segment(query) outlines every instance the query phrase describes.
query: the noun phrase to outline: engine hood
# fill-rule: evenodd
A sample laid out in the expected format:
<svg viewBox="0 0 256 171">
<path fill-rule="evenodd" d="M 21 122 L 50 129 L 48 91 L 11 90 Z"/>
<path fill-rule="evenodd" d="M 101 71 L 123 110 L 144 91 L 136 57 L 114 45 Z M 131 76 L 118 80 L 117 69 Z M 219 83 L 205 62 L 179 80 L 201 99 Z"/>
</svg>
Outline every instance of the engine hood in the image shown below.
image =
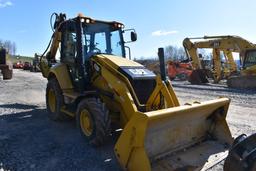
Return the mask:
<svg viewBox="0 0 256 171">
<path fill-rule="evenodd" d="M 107 64 L 114 68 L 128 79 L 134 90 L 138 99 L 141 104 L 146 104 L 147 101 L 149 97 L 152 93 L 155 87 L 156 83 L 156 75 L 151 71 L 147 69 L 142 65 L 134 61 L 130 60 L 121 57 L 110 55 L 100 54 L 93 57 L 98 62 Z"/>
<path fill-rule="evenodd" d="M 102 54 L 97 54 L 99 55 L 96 55 L 92 58 L 99 58 L 104 59 L 104 62 L 109 64 L 110 65 L 114 68 L 116 69 L 124 67 L 144 67 L 144 66 L 134 61 L 118 56 Z"/>
</svg>

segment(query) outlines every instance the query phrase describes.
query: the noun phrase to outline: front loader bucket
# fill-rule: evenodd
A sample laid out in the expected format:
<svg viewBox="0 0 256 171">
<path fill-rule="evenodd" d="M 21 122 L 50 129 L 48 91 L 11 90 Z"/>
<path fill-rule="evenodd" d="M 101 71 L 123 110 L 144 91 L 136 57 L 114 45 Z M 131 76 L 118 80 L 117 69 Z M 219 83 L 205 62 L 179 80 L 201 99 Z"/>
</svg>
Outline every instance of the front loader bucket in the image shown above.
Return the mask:
<svg viewBox="0 0 256 171">
<path fill-rule="evenodd" d="M 228 126 L 226 120 L 226 116 L 230 100 L 226 98 L 221 98 L 221 99 L 175 107 L 161 110 L 142 113 L 139 112 L 133 115 L 132 119 L 127 123 L 115 146 L 115 153 L 121 165 L 124 169 L 139 171 L 156 170 L 174 170 L 178 169 L 191 170 L 204 170 L 211 167 L 225 158 L 227 154 L 227 151 L 233 140 Z"/>
</svg>

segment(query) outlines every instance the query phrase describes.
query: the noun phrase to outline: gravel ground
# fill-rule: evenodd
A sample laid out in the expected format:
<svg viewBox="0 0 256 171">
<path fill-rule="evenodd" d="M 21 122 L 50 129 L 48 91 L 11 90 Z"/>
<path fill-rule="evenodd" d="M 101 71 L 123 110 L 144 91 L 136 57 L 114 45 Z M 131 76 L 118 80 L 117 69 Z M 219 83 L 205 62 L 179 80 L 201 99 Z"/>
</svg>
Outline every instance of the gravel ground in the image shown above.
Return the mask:
<svg viewBox="0 0 256 171">
<path fill-rule="evenodd" d="M 178 97 L 182 105 L 187 102 L 200 101 L 212 100 L 221 97 L 227 97 L 231 99 L 231 102 L 227 116 L 227 120 L 231 130 L 233 136 L 236 137 L 243 133 L 250 135 L 256 132 L 256 108 L 255 104 L 256 100 L 256 90 L 244 90 L 232 89 L 228 88 L 225 84 L 216 84 L 196 85 L 192 85 L 188 82 L 184 81 L 174 81 L 173 86 Z"/>
<path fill-rule="evenodd" d="M 7 81 L 0 80 L 0 88 L 1 92 L 0 97 L 0 169 L 9 170 L 93 170 L 120 170 L 119 166 L 114 156 L 113 150 L 114 146 L 114 142 L 108 142 L 106 146 L 97 149 L 93 148 L 82 139 L 76 127 L 74 120 L 63 122 L 54 122 L 48 119 L 45 104 L 45 94 L 46 80 L 42 77 L 40 73 L 32 73 L 18 70 L 14 70 L 14 79 Z"/>
<path fill-rule="evenodd" d="M 63 122 L 54 122 L 49 120 L 45 108 L 45 92 L 46 80 L 42 77 L 40 73 L 32 73 L 18 70 L 14 70 L 14 79 L 7 81 L 0 80 L 0 88 L 1 92 L 0 97 L 0 170 L 80 170 L 120 170 L 119 166 L 114 156 L 113 149 L 117 137 L 109 141 L 105 146 L 96 149 L 89 146 L 80 136 L 76 128 L 74 120 Z M 228 97 L 232 100 L 228 114 L 227 120 L 234 137 L 242 133 L 251 134 L 256 132 L 256 108 L 254 107 L 256 99 L 256 91 L 245 91 L 228 89 L 225 85 L 214 85 L 212 84 L 199 86 L 191 85 L 186 82 L 173 81 L 173 85 L 177 95 L 181 103 L 196 101 L 202 101 L 214 99 L 220 96 Z M 211 170 L 221 170 L 221 165 L 219 165 Z"/>
</svg>

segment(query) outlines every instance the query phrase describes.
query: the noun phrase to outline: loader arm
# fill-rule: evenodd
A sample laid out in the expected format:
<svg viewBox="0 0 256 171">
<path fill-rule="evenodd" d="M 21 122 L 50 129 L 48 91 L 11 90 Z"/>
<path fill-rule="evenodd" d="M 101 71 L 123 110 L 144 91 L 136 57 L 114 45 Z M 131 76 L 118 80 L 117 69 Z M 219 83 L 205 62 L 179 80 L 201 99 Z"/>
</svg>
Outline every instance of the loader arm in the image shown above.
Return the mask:
<svg viewBox="0 0 256 171">
<path fill-rule="evenodd" d="M 98 70 L 93 77 L 93 85 L 99 89 L 103 89 L 102 79 L 108 87 L 107 91 L 114 93 L 113 98 L 119 105 L 121 111 L 120 116 L 123 130 L 115 146 L 115 153 L 119 162 L 124 169 L 131 170 L 166 170 L 185 169 L 194 168 L 191 170 L 204 169 L 208 169 L 226 157 L 228 148 L 233 141 L 225 118 L 227 113 L 230 100 L 225 98 L 215 100 L 201 103 L 197 102 L 192 104 L 180 105 L 169 81 L 165 81 L 161 80 L 160 76 L 155 77 L 156 85 L 145 105 L 146 109 L 141 108 L 137 103 L 138 99 L 134 90 L 134 84 L 130 84 L 131 82 L 126 74 L 122 74 L 122 68 L 127 69 L 139 68 L 144 71 L 143 78 L 141 81 L 146 79 L 148 71 L 143 69 L 143 67 L 126 59 L 105 55 L 97 55 L 92 58 L 93 62 L 97 65 Z M 161 95 L 165 103 L 161 104 L 161 99 Z M 181 162 L 177 162 L 177 158 L 181 158 Z M 148 89 L 150 84 L 147 84 Z"/>
</svg>

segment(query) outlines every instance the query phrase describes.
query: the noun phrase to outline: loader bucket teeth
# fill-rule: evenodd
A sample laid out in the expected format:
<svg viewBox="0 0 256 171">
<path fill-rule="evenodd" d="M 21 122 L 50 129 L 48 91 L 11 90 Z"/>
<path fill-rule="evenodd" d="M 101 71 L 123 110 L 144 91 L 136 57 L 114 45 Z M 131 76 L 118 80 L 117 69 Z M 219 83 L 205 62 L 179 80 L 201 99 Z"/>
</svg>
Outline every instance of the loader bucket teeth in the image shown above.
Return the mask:
<svg viewBox="0 0 256 171">
<path fill-rule="evenodd" d="M 188 168 L 194 170 L 203 168 L 206 169 L 217 163 L 226 157 L 228 148 L 232 143 L 233 140 L 229 129 L 225 120 L 229 104 L 229 99 L 225 98 L 219 99 L 197 104 L 176 107 L 143 113 L 136 113 L 126 126 L 123 131 L 115 147 L 115 152 L 117 157 L 123 168 L 130 170 L 171 170 Z"/>
</svg>

